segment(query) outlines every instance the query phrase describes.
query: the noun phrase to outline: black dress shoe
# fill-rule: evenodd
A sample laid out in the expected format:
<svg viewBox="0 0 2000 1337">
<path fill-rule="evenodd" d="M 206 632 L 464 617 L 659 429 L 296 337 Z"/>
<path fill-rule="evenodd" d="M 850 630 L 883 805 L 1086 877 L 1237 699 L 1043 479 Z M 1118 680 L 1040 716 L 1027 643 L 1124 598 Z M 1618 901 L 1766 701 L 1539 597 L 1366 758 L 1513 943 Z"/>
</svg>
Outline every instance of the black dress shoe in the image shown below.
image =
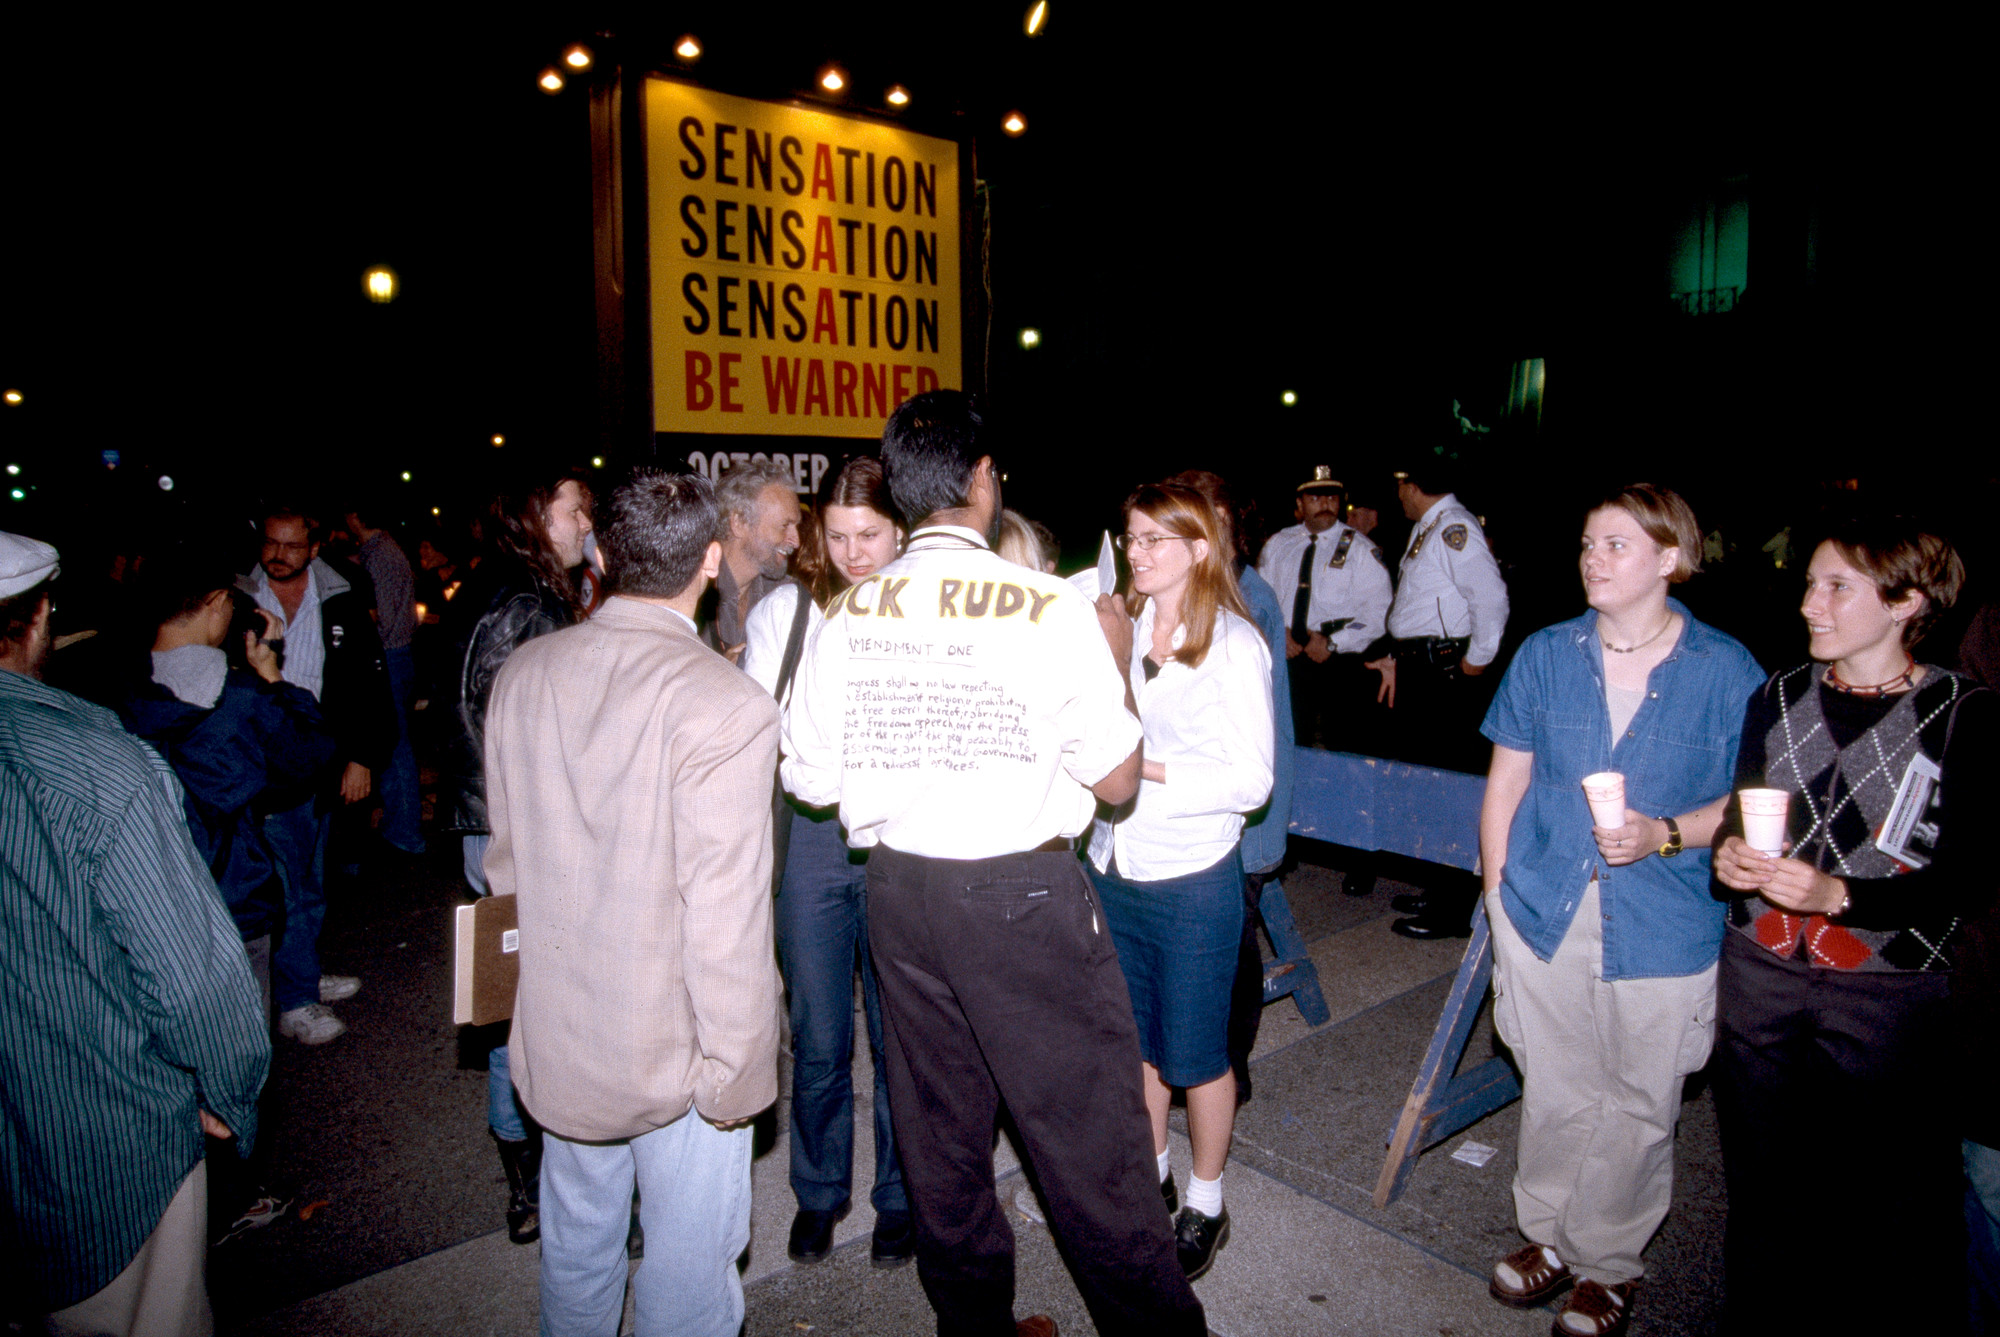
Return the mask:
<svg viewBox="0 0 2000 1337">
<path fill-rule="evenodd" d="M 1160 1190 L 1170 1221 L 1174 1218 L 1180 1209 L 1177 1187 L 1171 1175 L 1161 1181 Z"/>
<path fill-rule="evenodd" d="M 1210 1217 L 1190 1207 L 1181 1210 L 1176 1225 L 1176 1248 L 1178 1260 L 1189 1282 L 1198 1279 L 1210 1269 L 1220 1248 L 1226 1243 L 1229 1235 L 1230 1220 L 1226 1205 L 1219 1216 Z"/>
<path fill-rule="evenodd" d="M 1391 931 L 1401 936 L 1420 941 L 1460 938 L 1468 938 L 1472 932 L 1469 922 L 1457 921 L 1448 922 L 1424 916 L 1398 920 L 1391 925 Z"/>
<path fill-rule="evenodd" d="M 913 1217 L 907 1212 L 878 1212 L 872 1234 L 870 1255 L 872 1267 L 886 1270 L 900 1267 L 910 1262 L 914 1256 L 916 1240 Z"/>
<path fill-rule="evenodd" d="M 788 1236 L 787 1254 L 794 1263 L 814 1264 L 823 1260 L 831 1250 L 834 1227 L 845 1213 L 800 1209 L 795 1216 Z"/>
</svg>

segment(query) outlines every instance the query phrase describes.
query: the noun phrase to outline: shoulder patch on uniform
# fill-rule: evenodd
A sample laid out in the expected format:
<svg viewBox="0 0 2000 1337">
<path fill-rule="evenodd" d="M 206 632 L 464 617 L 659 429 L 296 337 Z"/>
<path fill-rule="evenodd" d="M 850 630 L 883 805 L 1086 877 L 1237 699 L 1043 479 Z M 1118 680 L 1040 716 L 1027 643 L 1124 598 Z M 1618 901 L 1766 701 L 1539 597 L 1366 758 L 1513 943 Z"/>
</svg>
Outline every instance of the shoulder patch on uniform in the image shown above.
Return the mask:
<svg viewBox="0 0 2000 1337">
<path fill-rule="evenodd" d="M 1368 550 L 1377 560 L 1381 565 L 1387 568 L 1388 564 L 1386 556 L 1379 547 L 1371 544 Z"/>
<path fill-rule="evenodd" d="M 1448 527 L 1443 531 L 1441 536 L 1444 542 L 1455 551 L 1461 551 L 1465 549 L 1468 539 L 1468 530 L 1465 524 L 1455 524 Z"/>
</svg>

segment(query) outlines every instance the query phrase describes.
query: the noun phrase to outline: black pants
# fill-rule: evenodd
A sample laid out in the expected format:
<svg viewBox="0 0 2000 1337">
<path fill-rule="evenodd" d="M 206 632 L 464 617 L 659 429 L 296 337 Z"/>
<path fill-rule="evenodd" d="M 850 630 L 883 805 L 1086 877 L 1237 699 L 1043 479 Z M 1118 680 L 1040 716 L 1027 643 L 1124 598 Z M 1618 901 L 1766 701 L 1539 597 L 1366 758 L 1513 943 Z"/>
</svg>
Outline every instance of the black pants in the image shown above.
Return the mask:
<svg viewBox="0 0 2000 1337">
<path fill-rule="evenodd" d="M 1483 775 L 1489 770 L 1491 746 L 1478 731 L 1493 689 L 1489 675 L 1467 676 L 1454 664 L 1445 667 L 1433 663 L 1421 653 L 1401 653 L 1397 657 L 1395 706 L 1390 712 L 1389 737 L 1383 755 L 1416 764 Z"/>
<path fill-rule="evenodd" d="M 891 1108 L 916 1225 L 918 1271 L 943 1336 L 1013 1337 L 1013 1235 L 995 1195 L 991 1156 L 999 1104 L 1004 1100 L 1047 1200 L 1050 1228 L 1100 1333 L 1206 1334 L 1203 1312 L 1177 1263 L 1171 1227 L 1161 1203 L 1130 1000 L 1103 915 L 1074 854 L 1044 852 L 968 861 L 925 858 L 878 846 L 868 864 L 869 929 L 886 1025 Z"/>
<path fill-rule="evenodd" d="M 1389 711 L 1375 700 L 1381 681 L 1379 674 L 1365 667 L 1366 654 L 1334 654 L 1321 664 L 1302 653 L 1286 661 L 1296 744 L 1369 755 L 1384 755 Z"/>
<path fill-rule="evenodd" d="M 1946 974 L 1842 972 L 1778 958 L 1732 930 L 1725 941 L 1719 976 L 1716 1092 L 1727 1184 L 1725 1332 L 1961 1332 L 1965 1297 L 1960 1138 L 1947 1094 L 1955 1074 Z"/>
</svg>

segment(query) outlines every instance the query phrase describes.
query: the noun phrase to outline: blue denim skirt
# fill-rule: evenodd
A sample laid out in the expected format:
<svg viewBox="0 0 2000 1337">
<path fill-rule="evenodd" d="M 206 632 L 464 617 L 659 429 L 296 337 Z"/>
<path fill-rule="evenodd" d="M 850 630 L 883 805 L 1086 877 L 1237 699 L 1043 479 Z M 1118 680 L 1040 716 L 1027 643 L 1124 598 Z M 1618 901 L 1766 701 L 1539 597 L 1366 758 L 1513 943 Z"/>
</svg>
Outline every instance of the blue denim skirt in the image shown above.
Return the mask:
<svg viewBox="0 0 2000 1337">
<path fill-rule="evenodd" d="M 1143 1059 L 1157 1068 L 1167 1085 L 1186 1088 L 1202 1085 L 1229 1072 L 1228 1022 L 1244 914 L 1243 877 L 1239 849 L 1233 848 L 1218 863 L 1197 872 L 1155 882 L 1135 882 L 1119 877 L 1115 862 L 1106 874 L 1086 865 L 1106 917 L 1130 993 Z"/>
</svg>

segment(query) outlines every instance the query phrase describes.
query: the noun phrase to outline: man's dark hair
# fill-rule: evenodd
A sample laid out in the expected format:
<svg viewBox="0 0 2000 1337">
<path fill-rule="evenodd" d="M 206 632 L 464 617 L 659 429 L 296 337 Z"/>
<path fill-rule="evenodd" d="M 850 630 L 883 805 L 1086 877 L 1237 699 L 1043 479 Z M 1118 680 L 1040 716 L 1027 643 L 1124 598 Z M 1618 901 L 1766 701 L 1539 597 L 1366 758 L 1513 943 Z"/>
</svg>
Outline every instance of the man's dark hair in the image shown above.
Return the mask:
<svg viewBox="0 0 2000 1337">
<path fill-rule="evenodd" d="M 596 533 L 608 567 L 606 581 L 608 592 L 650 598 L 672 598 L 682 593 L 696 577 L 709 544 L 720 540 L 727 530 L 711 484 L 698 476 L 641 467 L 612 491 Z"/>
<path fill-rule="evenodd" d="M 197 611 L 217 591 L 235 588 L 235 570 L 227 552 L 214 544 L 190 543 L 178 544 L 150 555 L 139 578 L 140 608 L 151 627 L 156 628 Z"/>
<path fill-rule="evenodd" d="M 52 596 L 55 577 L 51 576 L 18 593 L 0 600 L 0 646 L 25 641 L 43 600 Z"/>
<path fill-rule="evenodd" d="M 365 527 L 372 530 L 389 530 L 392 525 L 392 513 L 387 503 L 378 496 L 372 495 L 348 498 L 346 515 L 352 515 Z"/>
<path fill-rule="evenodd" d="M 1440 496 L 1452 493 L 1456 490 L 1457 479 L 1451 463 L 1441 457 L 1418 454 L 1404 463 L 1400 472 L 1403 479 L 1428 496 Z"/>
<path fill-rule="evenodd" d="M 548 514 L 563 484 L 576 483 L 587 507 L 593 500 L 590 484 L 580 470 L 558 468 L 516 472 L 488 502 L 483 535 L 499 552 L 526 567 L 533 579 L 566 606 L 575 620 L 581 621 L 587 611 L 578 590 L 571 582 L 548 535 Z"/>
<path fill-rule="evenodd" d="M 266 504 L 258 520 L 258 532 L 260 539 L 270 520 L 297 520 L 307 529 L 309 543 L 321 543 L 325 537 L 325 530 L 319 519 L 290 500 L 283 500 Z"/>
<path fill-rule="evenodd" d="M 964 507 L 977 461 L 993 454 L 983 411 L 976 397 L 957 390 L 934 390 L 906 400 L 889 417 L 883 435 L 881 457 L 895 507 L 914 527 L 937 512 Z"/>
</svg>

